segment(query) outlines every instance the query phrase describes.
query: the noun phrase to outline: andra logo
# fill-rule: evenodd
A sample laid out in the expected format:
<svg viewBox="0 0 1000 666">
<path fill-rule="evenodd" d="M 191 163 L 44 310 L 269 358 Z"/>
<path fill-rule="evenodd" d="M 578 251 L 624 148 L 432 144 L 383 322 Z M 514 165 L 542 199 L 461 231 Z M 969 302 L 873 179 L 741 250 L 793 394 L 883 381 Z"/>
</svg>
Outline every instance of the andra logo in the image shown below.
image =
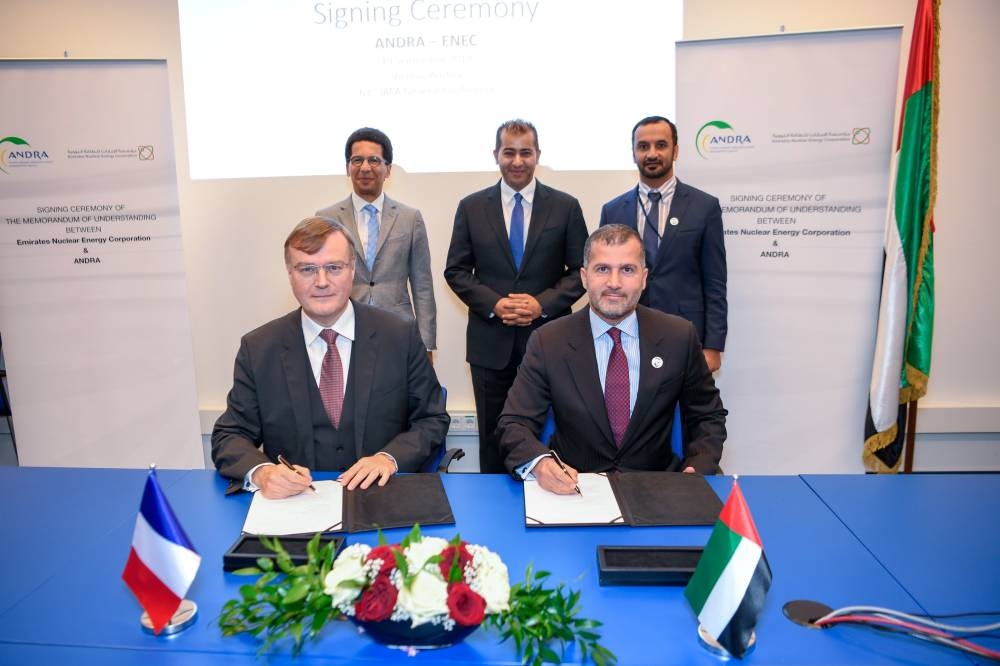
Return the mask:
<svg viewBox="0 0 1000 666">
<path fill-rule="evenodd" d="M 698 131 L 695 138 L 697 152 L 704 160 L 715 154 L 735 152 L 742 149 L 753 148 L 751 137 L 734 129 L 728 122 L 721 120 L 713 120 L 704 124 Z"/>
<path fill-rule="evenodd" d="M 7 136 L 0 140 L 0 171 L 6 174 L 10 173 L 7 169 L 18 167 L 31 167 L 52 162 L 45 150 L 33 149 L 25 139 L 14 136 Z"/>
</svg>

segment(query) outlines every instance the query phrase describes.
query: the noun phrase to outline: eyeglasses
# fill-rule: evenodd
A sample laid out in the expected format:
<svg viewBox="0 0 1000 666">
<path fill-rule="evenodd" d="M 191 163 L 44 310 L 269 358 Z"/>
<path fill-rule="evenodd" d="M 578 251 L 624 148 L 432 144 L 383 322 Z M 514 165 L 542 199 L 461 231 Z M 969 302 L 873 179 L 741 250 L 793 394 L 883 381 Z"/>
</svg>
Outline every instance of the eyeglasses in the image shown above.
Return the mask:
<svg viewBox="0 0 1000 666">
<path fill-rule="evenodd" d="M 304 264 L 297 265 L 292 268 L 301 278 L 309 280 L 316 279 L 322 269 L 329 278 L 338 278 L 348 268 L 348 264 L 340 263 L 331 263 L 326 265 Z"/>
<path fill-rule="evenodd" d="M 354 167 L 361 167 L 366 161 L 371 168 L 376 168 L 385 163 L 385 160 L 378 156 L 372 155 L 367 157 L 357 156 L 352 156 L 349 160 L 350 165 Z"/>
</svg>

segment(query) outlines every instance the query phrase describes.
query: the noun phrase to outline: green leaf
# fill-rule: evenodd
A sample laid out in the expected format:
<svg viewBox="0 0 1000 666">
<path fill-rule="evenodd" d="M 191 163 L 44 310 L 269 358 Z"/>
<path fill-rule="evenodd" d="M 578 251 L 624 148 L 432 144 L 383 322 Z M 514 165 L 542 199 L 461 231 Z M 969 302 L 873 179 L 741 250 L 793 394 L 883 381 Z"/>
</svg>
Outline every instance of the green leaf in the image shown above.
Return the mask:
<svg viewBox="0 0 1000 666">
<path fill-rule="evenodd" d="M 310 590 L 309 584 L 303 582 L 297 584 L 288 591 L 284 598 L 282 603 L 286 607 L 296 604 L 305 599 Z"/>
<path fill-rule="evenodd" d="M 539 656 L 542 658 L 543 662 L 559 664 L 561 660 L 558 654 L 550 648 L 543 646 L 541 646 L 539 650 Z"/>
<path fill-rule="evenodd" d="M 240 576 L 257 575 L 263 572 L 260 568 L 256 567 L 246 567 L 242 568 L 229 572 Z"/>
</svg>

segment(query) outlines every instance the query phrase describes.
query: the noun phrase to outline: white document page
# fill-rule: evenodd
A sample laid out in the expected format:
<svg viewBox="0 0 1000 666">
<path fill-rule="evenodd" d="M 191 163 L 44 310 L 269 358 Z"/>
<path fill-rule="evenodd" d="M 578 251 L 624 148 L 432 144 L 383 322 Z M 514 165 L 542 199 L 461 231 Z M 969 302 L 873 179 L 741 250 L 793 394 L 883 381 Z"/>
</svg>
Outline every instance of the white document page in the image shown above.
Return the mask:
<svg viewBox="0 0 1000 666">
<path fill-rule="evenodd" d="M 562 525 L 624 524 L 622 514 L 606 474 L 590 473 L 580 473 L 578 477 L 578 485 L 582 494 L 558 495 L 541 488 L 537 481 L 531 478 L 524 481 L 525 521 L 526 526 Z"/>
<path fill-rule="evenodd" d="M 243 528 L 245 534 L 274 536 L 298 534 L 310 534 L 318 532 L 340 530 L 343 526 L 343 492 L 341 483 L 333 480 L 313 481 L 316 492 L 307 490 L 297 495 L 282 499 L 268 499 L 259 492 L 254 494 Z"/>
</svg>

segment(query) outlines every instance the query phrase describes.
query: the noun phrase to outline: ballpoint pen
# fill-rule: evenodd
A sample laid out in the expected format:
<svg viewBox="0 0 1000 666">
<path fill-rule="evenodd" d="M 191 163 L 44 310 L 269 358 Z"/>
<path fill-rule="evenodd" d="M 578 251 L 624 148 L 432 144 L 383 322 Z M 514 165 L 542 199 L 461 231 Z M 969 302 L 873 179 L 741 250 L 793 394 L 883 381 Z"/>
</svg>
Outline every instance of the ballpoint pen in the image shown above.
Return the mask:
<svg viewBox="0 0 1000 666">
<path fill-rule="evenodd" d="M 280 453 L 277 457 L 278 462 L 294 472 L 302 477 L 302 473 L 295 469 L 293 465 L 288 462 Z M 314 492 L 317 492 L 316 489 L 311 482 L 308 487 Z"/>
<path fill-rule="evenodd" d="M 568 477 L 572 478 L 570 475 L 568 470 L 562 460 L 554 450 L 550 450 L 550 454 L 557 463 L 562 470 Z M 575 484 L 574 487 L 575 492 L 582 497 L 582 493 L 580 489 L 578 484 Z"/>
</svg>

